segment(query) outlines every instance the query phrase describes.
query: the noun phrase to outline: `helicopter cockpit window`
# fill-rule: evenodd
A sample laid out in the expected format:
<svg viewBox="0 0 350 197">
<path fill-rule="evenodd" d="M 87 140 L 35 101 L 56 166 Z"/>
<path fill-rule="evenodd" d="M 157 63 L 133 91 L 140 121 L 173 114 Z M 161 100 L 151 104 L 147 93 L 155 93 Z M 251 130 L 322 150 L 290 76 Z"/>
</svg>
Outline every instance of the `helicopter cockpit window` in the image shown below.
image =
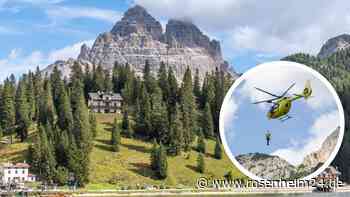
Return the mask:
<svg viewBox="0 0 350 197">
<path fill-rule="evenodd" d="M 279 104 L 275 104 L 271 106 L 270 111 L 271 112 L 272 112 L 276 109 L 278 108 Z"/>
</svg>

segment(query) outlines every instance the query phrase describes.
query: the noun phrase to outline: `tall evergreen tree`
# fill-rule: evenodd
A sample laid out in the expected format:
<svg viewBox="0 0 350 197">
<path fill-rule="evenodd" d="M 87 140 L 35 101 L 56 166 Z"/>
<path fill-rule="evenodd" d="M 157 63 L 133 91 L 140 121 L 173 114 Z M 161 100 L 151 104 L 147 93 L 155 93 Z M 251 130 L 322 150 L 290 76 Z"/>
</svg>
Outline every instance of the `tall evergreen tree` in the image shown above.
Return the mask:
<svg viewBox="0 0 350 197">
<path fill-rule="evenodd" d="M 164 179 L 167 177 L 168 173 L 168 166 L 166 150 L 163 144 L 160 144 L 160 146 L 158 152 L 158 174 L 159 178 Z"/>
<path fill-rule="evenodd" d="M 45 80 L 44 85 L 44 90 L 40 99 L 39 114 L 39 123 L 42 123 L 40 124 L 45 125 L 49 123 L 52 125 L 54 125 L 55 117 L 55 109 L 53 101 L 52 93 L 51 88 L 51 84 L 49 80 Z"/>
<path fill-rule="evenodd" d="M 7 78 L 4 83 L 4 86 L 1 97 L 2 97 L 0 101 L 1 102 L 0 109 L 0 114 L 1 120 L 0 118 L 2 128 L 4 129 L 6 133 L 11 133 L 14 131 L 15 119 L 15 115 L 16 115 L 15 111 L 15 107 L 14 96 L 12 92 L 12 87 L 11 83 Z"/>
<path fill-rule="evenodd" d="M 115 152 L 119 152 L 120 148 L 119 147 L 121 140 L 120 132 L 118 128 L 118 125 L 116 117 L 113 124 L 111 140 L 112 147 L 112 150 Z"/>
<path fill-rule="evenodd" d="M 222 159 L 223 153 L 222 154 L 222 149 L 219 137 L 216 138 L 215 150 L 214 157 L 217 159 Z"/>
<path fill-rule="evenodd" d="M 178 100 L 178 87 L 177 80 L 175 76 L 171 67 L 169 67 L 168 72 L 168 86 L 169 84 L 168 94 L 167 103 L 169 115 L 170 118 L 170 115 L 175 113 L 176 107 L 175 107 Z"/>
<path fill-rule="evenodd" d="M 129 116 L 128 107 L 129 106 L 125 105 L 124 104 L 123 111 L 122 128 L 125 135 L 130 138 L 133 136 L 133 132 L 129 121 Z"/>
<path fill-rule="evenodd" d="M 35 98 L 34 81 L 34 74 L 30 71 L 29 70 L 26 84 L 26 93 L 28 105 L 29 112 L 29 116 L 30 120 L 33 120 L 35 118 L 36 108 Z"/>
<path fill-rule="evenodd" d="M 206 145 L 203 133 L 201 131 L 197 139 L 197 151 L 204 154 L 206 153 Z"/>
<path fill-rule="evenodd" d="M 148 93 L 144 84 L 141 85 L 141 90 L 140 97 L 137 102 L 138 106 L 137 106 L 136 123 L 136 129 L 138 133 L 144 136 L 150 137 L 151 135 L 152 128 L 151 121 L 151 106 L 150 97 Z"/>
<path fill-rule="evenodd" d="M 89 114 L 89 118 L 91 129 L 92 136 L 95 138 L 97 135 L 97 122 L 96 117 L 94 113 L 95 112 L 90 112 Z"/>
<path fill-rule="evenodd" d="M 58 125 L 61 130 L 65 130 L 69 132 L 72 131 L 73 127 L 73 117 L 70 100 L 68 96 L 64 86 L 63 81 L 62 81 L 58 84 L 57 97 L 58 95 L 56 106 L 57 104 L 57 113 L 58 117 L 57 122 Z"/>
<path fill-rule="evenodd" d="M 41 147 L 40 153 L 41 151 L 40 166 L 40 170 L 41 174 L 40 174 L 43 179 L 47 181 L 53 181 L 56 175 L 56 162 L 54 154 L 53 155 L 54 151 L 52 150 L 52 146 L 50 146 L 50 143 L 47 136 L 45 128 L 42 126 L 39 127 L 40 140 L 41 144 L 40 149 Z"/>
<path fill-rule="evenodd" d="M 183 137 L 183 129 L 182 120 L 181 122 L 182 115 L 181 111 L 178 106 L 176 106 L 176 110 L 174 114 L 171 116 L 170 127 L 169 147 L 168 152 L 171 154 L 175 155 L 179 155 L 180 154 L 183 147 L 184 140 Z"/>
<path fill-rule="evenodd" d="M 26 87 L 26 76 L 24 75 L 23 79 L 19 81 L 19 82 L 16 94 L 16 116 L 17 134 L 20 138 L 21 142 L 23 142 L 28 136 L 28 132 L 31 122 L 29 114 L 29 108 L 27 96 Z"/>
<path fill-rule="evenodd" d="M 204 173 L 206 169 L 204 157 L 202 153 L 199 153 L 197 159 L 197 168 L 200 173 Z"/>
<path fill-rule="evenodd" d="M 191 72 L 189 68 L 188 67 L 184 75 L 183 82 L 181 89 L 181 106 L 183 114 L 183 118 L 182 118 L 184 130 L 184 145 L 185 151 L 189 151 L 190 150 L 190 146 L 194 139 L 194 135 L 196 127 L 196 111 L 194 98 L 193 93 L 193 89 Z"/>
<path fill-rule="evenodd" d="M 152 130 L 152 134 L 150 134 L 158 140 L 156 141 L 158 141 L 164 144 L 168 144 L 169 142 L 169 128 L 168 115 L 165 104 L 162 99 L 162 94 L 160 89 L 157 85 L 154 91 L 154 92 L 151 97 L 152 101 Z"/>
<path fill-rule="evenodd" d="M 196 71 L 194 79 L 193 93 L 196 99 L 198 105 L 200 103 L 201 95 L 202 95 L 201 92 L 200 82 L 199 71 L 197 68 Z"/>
<path fill-rule="evenodd" d="M 202 117 L 202 125 L 203 133 L 204 133 L 206 137 L 210 137 L 214 136 L 214 130 L 212 114 L 210 106 L 208 102 L 205 105 L 205 106 Z"/>
<path fill-rule="evenodd" d="M 158 151 L 159 151 L 157 142 L 154 138 L 153 143 L 153 144 L 150 155 L 151 165 L 152 170 L 156 171 L 157 169 L 158 171 L 158 154 L 159 156 Z"/>
<path fill-rule="evenodd" d="M 158 84 L 162 91 L 162 97 L 164 102 L 166 102 L 168 98 L 169 93 L 169 89 L 168 74 L 164 62 L 161 62 L 160 67 L 158 73 Z"/>
</svg>

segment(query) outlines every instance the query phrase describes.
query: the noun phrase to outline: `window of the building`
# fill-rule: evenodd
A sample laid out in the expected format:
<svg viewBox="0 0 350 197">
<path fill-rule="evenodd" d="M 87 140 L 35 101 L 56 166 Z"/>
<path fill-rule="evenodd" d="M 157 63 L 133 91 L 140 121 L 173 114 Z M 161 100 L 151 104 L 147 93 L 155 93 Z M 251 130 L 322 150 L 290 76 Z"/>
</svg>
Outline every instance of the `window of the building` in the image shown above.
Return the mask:
<svg viewBox="0 0 350 197">
<path fill-rule="evenodd" d="M 23 170 L 22 173 L 25 174 L 25 170 Z"/>
<path fill-rule="evenodd" d="M 15 172 L 16 175 L 18 173 L 16 169 Z"/>
<path fill-rule="evenodd" d="M 11 170 L 8 170 L 8 174 L 11 174 Z"/>
</svg>

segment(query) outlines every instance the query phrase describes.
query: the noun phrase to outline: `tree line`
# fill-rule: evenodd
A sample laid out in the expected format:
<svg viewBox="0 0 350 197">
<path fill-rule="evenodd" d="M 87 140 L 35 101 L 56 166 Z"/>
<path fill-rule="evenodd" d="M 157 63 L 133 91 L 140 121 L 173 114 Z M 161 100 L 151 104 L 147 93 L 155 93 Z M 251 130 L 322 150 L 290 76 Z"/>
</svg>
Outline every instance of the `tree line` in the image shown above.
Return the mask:
<svg viewBox="0 0 350 197">
<path fill-rule="evenodd" d="M 62 74 L 56 66 L 50 74 L 43 74 L 38 67 L 35 72 L 24 73 L 17 82 L 13 74 L 0 86 L 0 134 L 10 136 L 14 134 L 22 142 L 29 138 L 32 130 L 36 131 L 29 149 L 28 159 L 34 171 L 44 180 L 61 184 L 65 184 L 70 176 L 74 177 L 79 185 L 83 186 L 88 183 L 89 169 L 89 157 L 93 144 L 93 139 L 96 135 L 96 116 L 89 111 L 86 104 L 89 92 L 106 91 L 120 92 L 123 98 L 122 123 L 120 132 L 116 119 L 111 134 L 111 143 L 114 151 L 119 151 L 120 136 L 140 138 L 156 142 L 159 155 L 155 157 L 160 161 L 164 161 L 164 155 L 178 155 L 183 151 L 189 151 L 193 142 L 198 137 L 203 144 L 205 138 L 217 139 L 218 150 L 221 146 L 218 138 L 218 130 L 220 107 L 226 92 L 233 81 L 229 74 L 217 69 L 211 73 L 207 73 L 202 81 L 197 70 L 192 76 L 191 70 L 187 68 L 181 82 L 177 80 L 173 70 L 162 62 L 157 73 L 152 72 L 148 61 L 146 60 L 141 78 L 131 68 L 129 64 L 120 64 L 116 62 L 112 71 L 104 70 L 101 66 L 83 67 L 76 61 L 72 67 L 70 75 L 68 79 L 62 77 Z M 164 162 L 153 168 L 155 169 L 166 169 Z M 164 173 L 160 173 L 160 177 L 164 177 Z M 220 149 L 217 155 L 221 155 Z"/>
</svg>

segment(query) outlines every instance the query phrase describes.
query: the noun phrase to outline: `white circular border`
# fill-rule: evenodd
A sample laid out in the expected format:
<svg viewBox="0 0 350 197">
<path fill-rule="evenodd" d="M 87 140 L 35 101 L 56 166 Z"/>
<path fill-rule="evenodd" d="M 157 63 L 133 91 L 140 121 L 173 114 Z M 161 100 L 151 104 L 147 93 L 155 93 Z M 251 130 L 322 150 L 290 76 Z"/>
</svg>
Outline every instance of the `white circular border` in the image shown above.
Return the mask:
<svg viewBox="0 0 350 197">
<path fill-rule="evenodd" d="M 225 97 L 223 103 L 221 107 L 219 121 L 219 128 L 220 134 L 224 148 L 229 158 L 238 169 L 244 174 L 250 178 L 256 180 L 267 180 L 257 176 L 246 169 L 236 160 L 229 147 L 225 136 L 223 115 L 224 107 L 228 103 L 231 96 L 236 87 L 245 79 L 245 75 L 248 75 L 253 70 L 258 67 L 265 66 L 273 66 L 279 63 L 283 64 L 287 63 L 309 72 L 313 75 L 318 79 L 324 83 L 333 96 L 336 102 L 339 114 L 340 122 L 340 129 L 338 137 L 337 143 L 333 151 L 325 163 L 319 168 L 316 171 L 305 177 L 299 179 L 307 180 L 311 179 L 315 177 L 325 170 L 331 163 L 333 161 L 339 150 L 344 136 L 344 130 L 345 126 L 344 113 L 343 107 L 339 97 L 333 87 L 328 80 L 319 73 L 313 69 L 305 65 L 298 63 L 290 61 L 273 61 L 257 65 L 257 66 L 250 69 L 237 79 L 236 79 L 234 83 L 230 88 Z"/>
</svg>

